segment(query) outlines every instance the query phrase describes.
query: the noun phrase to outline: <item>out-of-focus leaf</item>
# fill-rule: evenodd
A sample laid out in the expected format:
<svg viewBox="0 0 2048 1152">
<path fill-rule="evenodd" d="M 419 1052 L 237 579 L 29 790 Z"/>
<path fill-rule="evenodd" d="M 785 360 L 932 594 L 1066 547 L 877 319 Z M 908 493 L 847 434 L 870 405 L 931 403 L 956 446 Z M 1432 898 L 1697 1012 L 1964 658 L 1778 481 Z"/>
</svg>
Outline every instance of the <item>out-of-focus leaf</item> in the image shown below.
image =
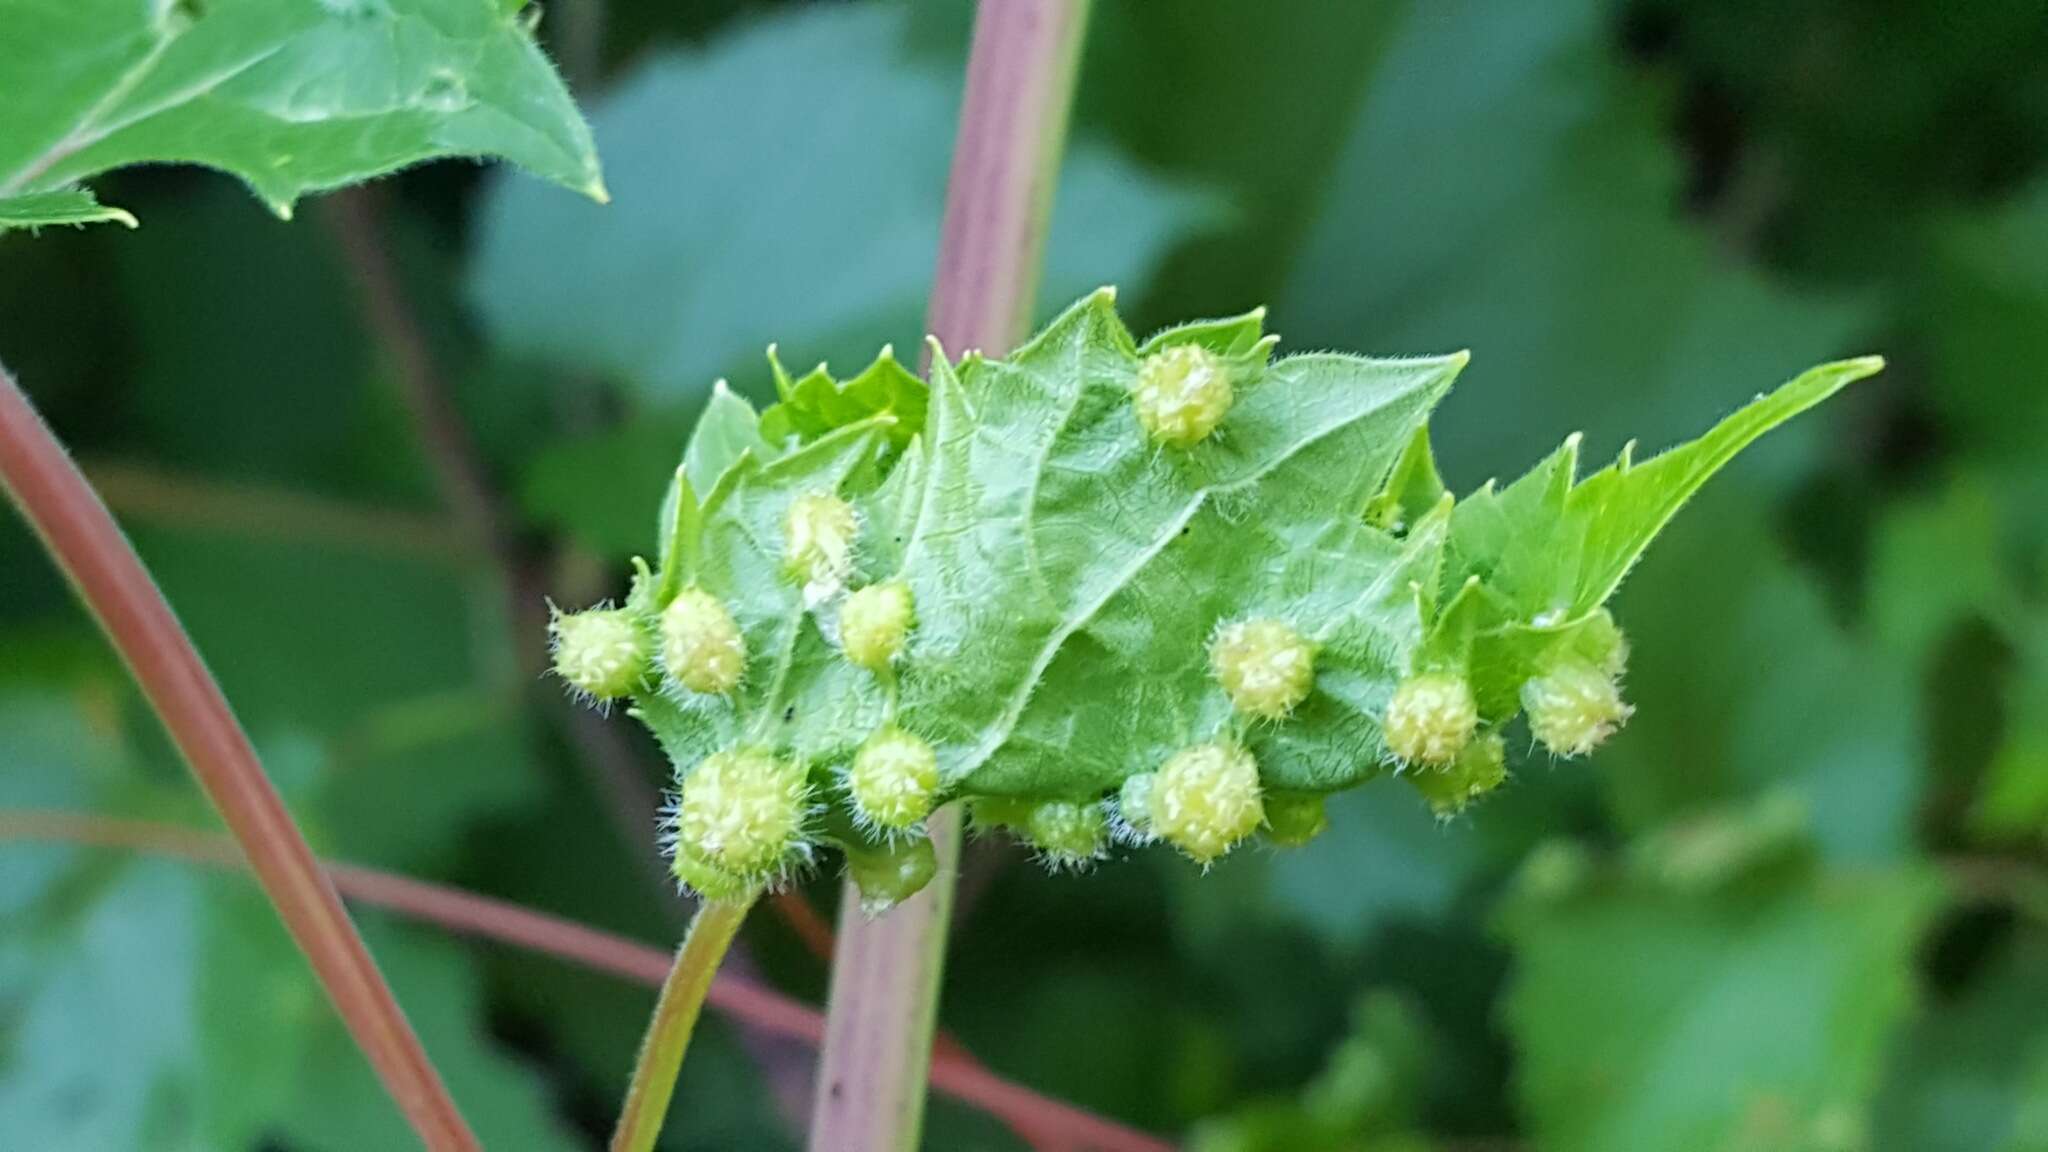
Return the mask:
<svg viewBox="0 0 2048 1152">
<path fill-rule="evenodd" d="M 2010 578 L 2001 565 L 1999 510 L 1991 486 L 1980 476 L 1960 477 L 1932 499 L 1894 504 L 1877 530 L 1870 562 L 1869 616 L 1873 633 L 1907 661 L 1922 662 L 1945 633 L 1974 614 L 1996 623 L 2012 620 L 2018 608 Z"/>
<path fill-rule="evenodd" d="M 1561 892 L 1525 895 L 1507 919 L 1518 961 L 1505 1015 L 1522 1057 L 1519 1088 L 1541 1148 L 1582 1152 L 1693 1152 L 1705 1148 L 1812 1152 L 1857 1147 L 1867 1139 L 1867 1111 L 1887 1045 L 1911 1005 L 1913 944 L 1936 891 L 1924 877 L 1904 871 L 1838 873 L 1759 860 L 1743 874 L 1703 873 L 1681 863 L 1699 845 L 1698 833 L 1626 875 L 1597 875 Z"/>
<path fill-rule="evenodd" d="M 2018 650 L 2005 731 L 1987 766 L 1971 811 L 1972 824 L 1979 834 L 1991 839 L 2048 844 L 2048 612 L 2037 611 L 2013 621 L 2015 633 L 2009 638 Z"/>
<path fill-rule="evenodd" d="M 492 0 L 6 0 L 0 4 L 0 74 L 8 77 L 8 116 L 0 128 L 0 197 L 61 189 L 105 170 L 141 163 L 186 162 L 235 174 L 282 217 L 305 192 L 333 188 L 436 157 L 501 155 L 550 179 L 602 199 L 603 188 L 587 127 L 521 18 Z"/>
<path fill-rule="evenodd" d="M 1472 823 L 1443 824 L 1407 789 L 1373 788 L 1333 797 L 1328 805 L 1331 830 L 1298 850 L 1277 853 L 1266 863 L 1274 911 L 1303 923 L 1334 944 L 1354 947 L 1370 938 L 1383 921 L 1391 917 L 1435 919 L 1446 915 L 1485 857 Z"/>
<path fill-rule="evenodd" d="M 246 879 L 205 872 L 188 865 L 55 846 L 0 843 L 0 1015 L 10 1026 L 0 1034 L 0 1129 L 13 1144 L 46 1152 L 97 1152 L 102 1149 L 249 1148 L 287 1132 L 294 1147 L 331 1152 L 406 1144 L 406 1124 L 376 1082 L 275 915 Z M 542 1152 L 576 1148 L 534 1080 L 487 1039 L 475 982 L 460 951 L 420 929 L 373 932 L 376 956 L 435 1059 L 488 1146 Z M 198 807 L 180 777 L 143 773 L 119 720 L 82 709 L 103 686 L 83 684 L 75 699 L 14 695 L 0 700 L 0 751 L 8 767 L 0 797 L 7 805 L 124 811 L 163 818 Z M 272 746 L 266 763 L 298 807 L 322 790 L 320 764 Z"/>
<path fill-rule="evenodd" d="M 2048 936 L 2036 927 L 2021 930 L 1953 1002 L 1929 1005 L 1896 1046 L 1872 1130 L 1875 1152 L 2027 1152 L 2048 1147 Z"/>
<path fill-rule="evenodd" d="M 1202 1123 L 1190 1137 L 1190 1152 L 1426 1152 L 1431 1144 L 1414 1131 L 1425 1065 L 1430 1055 L 1429 1040 L 1409 1006 L 1390 993 L 1364 995 L 1353 1008 L 1351 1032 L 1331 1055 L 1322 1073 L 1295 1097 L 1266 1100 Z"/>
<path fill-rule="evenodd" d="M 467 821 L 511 808 L 532 794 L 536 783 L 504 648 L 510 632 L 487 579 L 431 565 L 350 551 L 195 533 L 141 529 L 137 544 L 244 720 L 259 741 L 286 730 L 320 739 L 336 769 L 321 785 L 319 807 L 304 817 L 317 841 L 368 862 L 416 867 L 452 858 L 460 846 L 453 835 Z"/>
<path fill-rule="evenodd" d="M 1813 834 L 1827 858 L 1847 864 L 1900 861 L 1913 850 L 1913 812 L 1923 786 L 1916 746 L 1915 667 L 1892 656 L 1883 644 L 1834 620 L 1813 582 L 1788 566 L 1754 518 L 1755 492 L 1732 488 L 1708 496 L 1689 523 L 1644 560 L 1617 608 L 1636 652 L 1627 687 L 1638 710 L 1625 730 L 1595 757 L 1611 811 L 1627 829 L 1648 830 L 1675 816 L 1785 787 L 1815 816 Z"/>
<path fill-rule="evenodd" d="M 88 189 L 75 188 L 0 197 L 0 233 L 12 228 L 32 229 L 61 225 L 80 226 L 93 223 L 117 222 L 132 228 L 137 226 L 136 218 L 122 209 L 100 205 Z"/>
<path fill-rule="evenodd" d="M 1865 312 L 1860 306 L 1791 294 L 1716 256 L 1705 237 L 1679 223 L 1677 159 L 1662 135 L 1656 93 L 1622 73 L 1609 46 L 1608 4 L 1588 0 L 1511 10 L 1475 0 L 1414 5 L 1377 59 L 1323 201 L 1276 307 L 1293 341 L 1377 350 L 1473 347 L 1475 367 L 1434 428 L 1447 473 L 1479 473 L 1541 452 L 1576 425 L 1595 444 L 1674 441 L 1711 421 L 1733 381 L 1786 378 L 1805 365 L 1839 352 Z"/>
<path fill-rule="evenodd" d="M 305 491 L 393 503 L 425 504 L 432 491 L 410 430 L 398 418 L 395 397 L 381 410 L 375 380 L 376 349 L 358 322 L 358 309 L 327 233 L 317 227 L 278 222 L 229 186 L 211 182 L 152 210 L 150 225 L 108 247 L 128 319 L 122 335 L 133 356 L 121 366 L 122 386 L 79 432 L 97 452 L 112 451 L 198 476 L 233 482 L 259 480 Z M 180 290 L 164 291 L 169 275 Z"/>
<path fill-rule="evenodd" d="M 520 508 L 533 524 L 563 533 L 607 556 L 624 556 L 646 551 L 649 528 L 671 480 L 679 445 L 688 442 L 691 427 L 686 419 L 664 419 L 649 415 L 596 434 L 559 440 L 536 453 L 526 466 L 518 492 Z"/>
<path fill-rule="evenodd" d="M 957 75 L 900 58 L 904 12 L 877 4 L 815 6 L 760 21 L 701 52 L 654 56 L 624 80 L 593 112 L 617 202 L 604 210 L 538 186 L 500 180 L 490 191 L 471 288 L 492 335 L 506 349 L 619 374 L 653 398 L 690 402 L 725 374 L 758 399 L 768 395 L 758 355 L 773 340 L 796 361 L 865 359 L 884 343 L 916 348 L 935 257 L 955 116 Z M 1137 287 L 1167 244 L 1216 215 L 1213 199 L 1165 184 L 1101 148 L 1080 144 L 1070 149 L 1055 203 L 1043 291 L 1058 302 L 1110 281 Z"/>
</svg>

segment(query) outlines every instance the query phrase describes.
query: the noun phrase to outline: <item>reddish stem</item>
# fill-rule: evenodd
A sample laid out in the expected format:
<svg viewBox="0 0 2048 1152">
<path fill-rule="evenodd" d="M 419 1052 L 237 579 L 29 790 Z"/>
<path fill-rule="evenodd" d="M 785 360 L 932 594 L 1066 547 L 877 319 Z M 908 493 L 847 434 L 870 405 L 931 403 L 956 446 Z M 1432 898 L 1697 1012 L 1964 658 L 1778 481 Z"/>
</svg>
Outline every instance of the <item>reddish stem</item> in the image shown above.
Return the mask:
<svg viewBox="0 0 2048 1152">
<path fill-rule="evenodd" d="M 1088 11 L 1088 0 L 984 0 L 978 5 L 927 326 L 951 356 L 978 348 L 1001 354 L 1024 336 L 1035 294 L 1043 237 L 1064 139 L 1074 79 Z M 812 1152 L 909 1152 L 920 1143 L 927 1066 L 931 1063 L 946 935 L 959 856 L 960 814 L 953 805 L 933 814 L 927 826 L 938 855 L 937 875 L 925 890 L 879 919 L 852 917 L 842 924 L 834 966 L 828 1027 L 809 1143 Z M 841 907 L 858 907 L 858 895 L 849 889 Z"/>
<path fill-rule="evenodd" d="M 671 957 L 657 948 L 506 901 L 382 871 L 324 861 L 320 865 L 343 896 L 459 933 L 539 952 L 650 987 L 660 987 L 671 970 Z M 937 1090 L 1060 1147 L 1089 1148 L 1107 1152 L 1172 1152 L 1169 1143 L 1014 1084 L 981 1067 L 956 1046 L 942 1045 L 934 1060 L 930 1081 Z M 175 825 L 62 812 L 0 810 L 0 840 L 37 840 L 124 849 L 235 871 L 248 864 L 231 840 Z M 824 1039 L 824 1019 L 818 1012 L 752 981 L 721 972 L 705 1000 L 711 1007 L 759 1032 L 816 1046 Z"/>
<path fill-rule="evenodd" d="M 139 559 L 96 494 L 10 376 L 0 369 L 0 477 L 126 663 L 239 844 L 260 883 L 377 1074 L 427 1148 L 436 1152 L 469 1152 L 479 1147 L 308 846 L 269 780 L 225 698 Z"/>
</svg>

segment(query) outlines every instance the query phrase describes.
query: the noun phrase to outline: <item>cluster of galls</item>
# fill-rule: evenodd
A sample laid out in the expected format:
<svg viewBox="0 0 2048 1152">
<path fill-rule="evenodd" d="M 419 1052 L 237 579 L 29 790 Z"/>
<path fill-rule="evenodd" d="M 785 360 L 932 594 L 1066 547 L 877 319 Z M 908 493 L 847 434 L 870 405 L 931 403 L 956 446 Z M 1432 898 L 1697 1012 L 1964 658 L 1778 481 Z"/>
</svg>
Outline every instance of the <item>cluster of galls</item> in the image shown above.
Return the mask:
<svg viewBox="0 0 2048 1152">
<path fill-rule="evenodd" d="M 971 798 L 976 827 L 1006 829 L 1027 841 L 1053 867 L 1079 868 L 1103 857 L 1114 840 L 1138 845 L 1161 839 L 1205 866 L 1255 834 L 1284 845 L 1304 844 L 1327 826 L 1322 794 L 1264 789 L 1254 756 L 1234 734 L 1174 752 L 1154 770 L 1130 776 L 1113 799 Z M 807 862 L 824 813 L 805 766 L 766 747 L 740 745 L 709 755 L 686 774 L 670 817 L 668 846 L 677 880 L 711 900 L 744 900 Z M 649 689 L 657 678 L 688 693 L 727 697 L 739 688 L 747 660 L 745 638 L 725 603 L 701 588 L 685 587 L 650 619 L 629 609 L 605 608 L 554 616 L 555 671 L 576 690 L 601 705 Z M 935 751 L 925 739 L 891 721 L 866 739 L 836 780 L 859 841 L 874 851 L 849 844 L 848 866 L 875 906 L 919 889 L 930 878 L 933 858 L 921 827 L 943 790 Z M 837 639 L 848 662 L 888 678 L 915 622 L 910 587 L 896 580 L 847 591 L 859 528 L 856 510 L 834 494 L 813 491 L 792 499 L 785 517 L 785 571 L 814 610 L 838 598 Z M 1453 671 L 1424 671 L 1402 681 L 1387 706 L 1382 728 L 1390 755 L 1440 814 L 1452 814 L 1505 779 L 1504 744 L 1498 732 L 1483 731 L 1478 705 L 1468 681 Z M 1243 725 L 1284 722 L 1309 696 L 1315 681 L 1316 645 L 1291 623 L 1262 616 L 1220 626 L 1209 646 L 1209 669 Z M 1144 434 L 1166 448 L 1188 449 L 1216 432 L 1234 401 L 1230 364 L 1200 345 L 1183 344 L 1147 356 L 1133 385 L 1133 410 Z M 1604 741 L 1630 714 L 1617 689 L 1622 648 L 1616 633 L 1611 662 L 1569 659 L 1524 683 L 1520 695 L 1536 738 L 1558 756 L 1580 756 Z"/>
<path fill-rule="evenodd" d="M 688 771 L 667 820 L 666 843 L 678 880 L 711 900 L 743 900 L 809 862 L 821 810 L 806 766 L 766 747 L 742 744 L 711 754 Z M 601 608 L 553 617 L 554 670 L 579 693 L 602 706 L 659 685 L 699 696 L 730 696 L 739 689 L 747 665 L 746 639 L 727 605 L 709 591 L 694 586 L 681 588 L 651 617 L 627 608 Z M 838 781 L 859 831 L 886 841 L 917 838 L 941 786 L 934 749 L 920 737 L 890 723 L 864 742 Z M 785 570 L 813 609 L 841 595 L 852 572 L 859 518 L 852 507 L 834 494 L 813 491 L 791 501 L 785 519 Z M 855 665 L 884 676 L 901 652 L 915 615 L 909 588 L 893 580 L 853 590 L 839 599 L 835 628 L 842 652 Z M 863 888 L 880 888 L 883 872 L 911 890 L 929 878 L 929 846 L 908 851 L 868 853 L 853 863 L 866 870 Z"/>
<path fill-rule="evenodd" d="M 1482 731 L 1478 706 L 1469 683 L 1458 673 L 1438 671 L 1411 676 L 1400 683 L 1388 704 L 1383 728 L 1389 751 L 1412 784 L 1439 815 L 1450 817 L 1506 779 L 1505 743 L 1498 731 Z M 1568 759 L 1590 753 L 1622 726 L 1634 710 L 1621 697 L 1618 680 L 1621 670 L 1618 650 L 1614 660 L 1602 666 L 1578 656 L 1566 656 L 1522 684 L 1519 697 L 1535 740 L 1554 756 Z"/>
</svg>

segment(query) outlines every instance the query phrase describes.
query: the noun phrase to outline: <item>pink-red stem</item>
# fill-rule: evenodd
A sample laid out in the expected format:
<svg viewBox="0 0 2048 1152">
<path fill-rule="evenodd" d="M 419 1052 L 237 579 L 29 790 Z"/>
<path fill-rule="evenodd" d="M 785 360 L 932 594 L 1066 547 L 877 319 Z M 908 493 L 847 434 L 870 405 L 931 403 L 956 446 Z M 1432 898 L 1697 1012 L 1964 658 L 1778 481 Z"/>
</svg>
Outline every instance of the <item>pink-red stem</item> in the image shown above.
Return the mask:
<svg viewBox="0 0 2048 1152">
<path fill-rule="evenodd" d="M 650 987 L 660 987 L 671 971 L 671 958 L 658 948 L 498 899 L 382 871 L 325 861 L 320 866 L 343 896 L 465 935 L 539 952 Z M 1054 1147 L 1120 1152 L 1171 1152 L 1171 1144 L 1010 1082 L 976 1064 L 968 1054 L 943 1045 L 934 1058 L 930 1083 L 942 1093 L 1044 1139 Z M 0 840 L 37 840 L 130 850 L 234 871 L 248 864 L 233 842 L 222 837 L 173 825 L 64 812 L 0 810 Z M 817 1046 L 826 1032 L 822 1015 L 755 982 L 724 973 L 717 976 L 705 1000 L 710 1007 L 761 1033 Z"/>
<path fill-rule="evenodd" d="M 983 0 L 977 10 L 927 327 L 952 356 L 976 348 L 1002 354 L 1022 338 L 1030 318 L 1049 208 L 1062 149 L 1089 0 Z M 833 972 L 828 1023 L 809 1144 L 813 1152 L 913 1152 L 919 1140 L 960 838 L 959 812 L 950 807 L 932 815 L 928 828 L 938 855 L 938 873 L 927 889 L 877 920 L 853 916 L 841 926 Z M 858 894 L 849 889 L 841 907 L 858 908 Z"/>
<path fill-rule="evenodd" d="M 0 369 L 0 474 L 11 494 L 115 646 L 248 859 L 252 870 L 378 1076 L 430 1152 L 472 1152 L 480 1148 L 267 775 L 223 695 L 143 565 L 99 498 L 11 377 Z"/>
</svg>

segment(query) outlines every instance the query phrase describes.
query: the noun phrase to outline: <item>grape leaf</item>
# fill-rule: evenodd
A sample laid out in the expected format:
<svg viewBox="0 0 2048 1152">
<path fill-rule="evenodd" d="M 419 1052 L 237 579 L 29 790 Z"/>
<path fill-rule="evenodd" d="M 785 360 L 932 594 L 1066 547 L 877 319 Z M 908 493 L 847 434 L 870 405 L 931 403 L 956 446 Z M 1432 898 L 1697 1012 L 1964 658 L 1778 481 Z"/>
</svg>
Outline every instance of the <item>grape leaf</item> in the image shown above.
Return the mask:
<svg viewBox="0 0 2048 1152">
<path fill-rule="evenodd" d="M 777 445 L 789 440 L 809 441 L 840 427 L 885 414 L 893 419 L 889 437 L 893 448 L 900 451 L 924 428 L 929 393 L 923 381 L 901 366 L 888 346 L 864 372 L 846 381 L 836 380 L 822 363 L 801 378 L 791 379 L 771 346 L 768 354 L 779 401 L 761 414 L 761 435 Z"/>
<path fill-rule="evenodd" d="M 9 114 L 0 126 L 0 197 L 63 189 L 100 172 L 137 163 L 181 162 L 205 165 L 236 175 L 282 217 L 305 192 L 334 188 L 436 157 L 498 155 L 601 200 L 605 195 L 590 135 L 558 77 L 533 41 L 527 17 L 490 0 L 0 0 L 0 75 L 8 76 Z"/>
<path fill-rule="evenodd" d="M 1432 627 L 1430 657 L 1471 669 L 1483 712 L 1490 717 L 1513 715 L 1518 687 L 1557 648 L 1597 642 L 1591 620 L 1661 530 L 1703 484 L 1757 438 L 1882 367 L 1880 358 L 1866 357 L 1816 367 L 1725 418 L 1702 437 L 1640 464 L 1632 460 L 1633 445 L 1625 447 L 1618 461 L 1581 481 L 1576 478 L 1579 437 L 1570 437 L 1561 448 L 1507 488 L 1495 492 L 1490 484 L 1458 503 L 1452 513 L 1443 566 L 1444 610 Z"/>
<path fill-rule="evenodd" d="M 1287 725 L 1245 735 L 1270 778 L 1284 787 L 1328 789 L 1356 783 L 1379 770 L 1376 712 L 1402 672 L 1398 656 L 1421 635 L 1413 585 L 1433 579 L 1442 521 L 1397 541 L 1359 516 L 1398 452 L 1464 362 L 1464 356 L 1389 362 L 1319 353 L 1266 363 L 1262 340 L 1248 344 L 1229 433 L 1179 456 L 1163 453 L 1141 436 L 1127 400 L 1139 353 L 1103 291 L 1082 301 L 1009 359 L 934 360 L 926 432 L 884 484 L 865 498 L 867 574 L 906 581 L 919 617 L 900 681 L 900 719 L 935 744 L 948 787 L 980 793 L 1088 796 L 1228 728 L 1230 706 L 1208 673 L 1207 642 L 1221 621 L 1257 613 L 1294 619 L 1321 644 L 1316 692 Z M 749 638 L 752 660 L 736 710 L 647 696 L 640 705 L 681 765 L 766 724 L 805 760 L 840 761 L 882 721 L 884 698 L 872 678 L 841 660 L 786 579 L 778 539 L 787 502 L 808 489 L 837 490 L 879 452 L 887 418 L 877 416 L 764 466 L 742 461 L 706 501 L 699 583 L 726 600 Z"/>
<path fill-rule="evenodd" d="M 1732 851 L 1783 850 L 1780 833 L 1742 826 L 1768 815 L 1737 815 L 1664 842 L 1621 876 L 1599 871 L 1569 892 L 1515 906 L 1506 923 L 1518 957 L 1506 1017 L 1522 1056 L 1520 1092 L 1542 1147 L 1588 1152 L 1692 1152 L 1701 1148 L 1812 1150 L 1859 1146 L 1889 1036 L 1911 1005 L 1913 947 L 1937 890 L 1923 875 L 1905 871 L 1831 873 L 1762 855 L 1745 862 Z"/>
<path fill-rule="evenodd" d="M 12 228 L 32 229 L 57 225 L 78 225 L 116 221 L 134 229 L 138 224 L 133 216 L 118 208 L 100 205 L 88 189 L 72 188 L 10 196 L 0 196 L 0 233 Z"/>
<path fill-rule="evenodd" d="M 1467 356 L 1385 361 L 1323 352 L 1272 359 L 1262 313 L 1173 327 L 1140 345 L 1122 324 L 1107 288 L 1080 301 L 1010 357 L 949 360 L 936 347 L 924 392 L 889 358 L 845 386 L 823 371 L 783 387 L 790 399 L 764 419 L 720 389 L 680 468 L 661 522 L 661 580 L 641 579 L 631 604 L 651 614 L 691 584 L 726 604 L 745 640 L 746 668 L 731 696 L 686 691 L 660 677 L 634 704 L 683 774 L 715 750 L 762 743 L 811 767 L 822 796 L 838 795 L 831 773 L 887 721 L 904 726 L 936 749 L 941 795 L 1091 801 L 1194 744 L 1231 740 L 1251 751 L 1264 788 L 1325 793 L 1364 783 L 1391 762 L 1380 724 L 1401 681 L 1451 656 L 1480 689 L 1488 722 L 1506 722 L 1519 710 L 1517 689 L 1557 647 L 1620 643 L 1600 605 L 1673 512 L 1746 443 L 1876 367 L 1863 360 L 1818 369 L 1731 416 L 1699 440 L 1636 467 L 1628 459 L 1574 486 L 1572 444 L 1513 486 L 1456 504 L 1444 491 L 1429 451 L 1425 423 Z M 1309 693 L 1277 722 L 1245 723 L 1211 670 L 1210 643 L 1224 625 L 1254 617 L 1284 620 L 1315 645 Z M 1235 396 L 1215 435 L 1165 448 L 1143 432 L 1132 397 L 1143 364 L 1184 344 L 1208 350 Z M 846 588 L 885 580 L 908 589 L 916 617 L 900 661 L 878 678 L 840 652 L 836 611 Z M 795 500 L 835 494 L 857 509 L 853 571 L 824 592 L 793 576 L 783 539 Z M 904 426 L 922 400 L 922 427 L 899 449 Z M 1532 620 L 1532 599 L 1558 618 Z"/>
</svg>

